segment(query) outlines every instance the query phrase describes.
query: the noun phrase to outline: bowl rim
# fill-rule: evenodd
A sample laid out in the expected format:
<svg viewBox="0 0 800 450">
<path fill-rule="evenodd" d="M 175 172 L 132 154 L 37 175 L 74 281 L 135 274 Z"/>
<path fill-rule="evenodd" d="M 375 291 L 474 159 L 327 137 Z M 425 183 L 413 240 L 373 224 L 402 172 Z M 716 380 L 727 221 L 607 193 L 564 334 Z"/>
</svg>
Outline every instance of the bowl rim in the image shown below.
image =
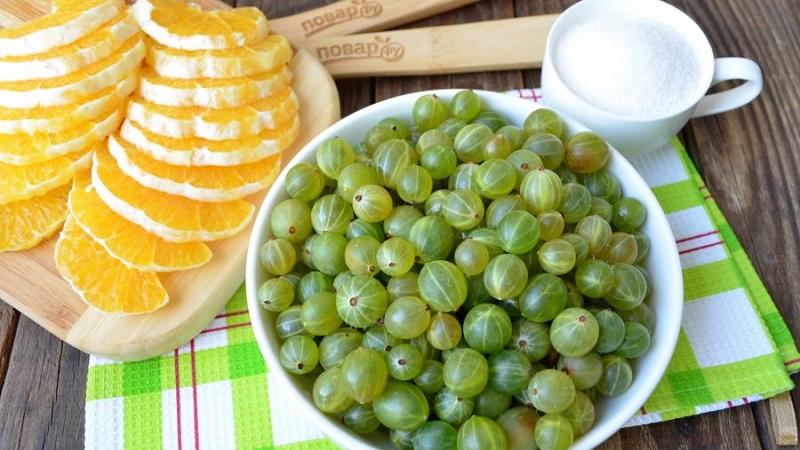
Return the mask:
<svg viewBox="0 0 800 450">
<path fill-rule="evenodd" d="M 330 415 L 322 413 L 314 406 L 310 393 L 298 388 L 297 378 L 281 367 L 276 352 L 268 350 L 279 341 L 273 333 L 268 333 L 265 317 L 270 314 L 261 307 L 257 299 L 259 273 L 262 269 L 258 257 L 261 245 L 271 233 L 269 227 L 270 205 L 287 196 L 281 188 L 287 171 L 298 162 L 309 159 L 324 140 L 337 135 L 341 129 L 352 127 L 364 120 L 372 124 L 384 116 L 375 114 L 400 105 L 410 105 L 421 96 L 433 93 L 448 100 L 464 87 L 418 91 L 387 98 L 354 112 L 331 125 L 301 148 L 283 169 L 260 205 L 249 241 L 245 269 L 246 297 L 253 330 L 260 352 L 268 367 L 268 371 L 295 402 L 303 417 L 309 417 L 312 424 L 331 440 L 350 449 L 372 449 L 376 448 L 369 438 L 386 433 L 359 435 L 348 430 Z M 660 299 L 669 304 L 671 314 L 657 316 L 659 327 L 654 330 L 651 346 L 645 355 L 633 361 L 636 367 L 646 365 L 648 376 L 644 378 L 635 368 L 633 385 L 623 395 L 629 400 L 613 412 L 613 416 L 601 423 L 596 422 L 588 432 L 575 440 L 571 449 L 590 449 L 602 443 L 624 426 L 641 408 L 660 382 L 671 360 L 679 337 L 683 307 L 683 276 L 677 246 L 665 214 L 652 191 L 629 161 L 609 144 L 610 158 L 607 167 L 619 166 L 619 170 L 636 175 L 623 180 L 623 184 L 632 184 L 637 198 L 646 200 L 646 204 L 659 206 L 654 213 L 648 208 L 645 226 L 654 227 L 663 242 L 667 242 L 657 264 L 672 270 L 658 272 L 666 278 L 664 290 L 658 289 Z M 501 92 L 472 89 L 481 96 L 484 105 L 491 107 L 498 103 L 527 114 L 536 109 L 547 108 L 547 106 Z M 571 134 L 590 129 L 557 110 Z M 652 252 L 647 264 L 654 264 Z M 622 191 L 630 194 L 629 187 Z"/>
</svg>

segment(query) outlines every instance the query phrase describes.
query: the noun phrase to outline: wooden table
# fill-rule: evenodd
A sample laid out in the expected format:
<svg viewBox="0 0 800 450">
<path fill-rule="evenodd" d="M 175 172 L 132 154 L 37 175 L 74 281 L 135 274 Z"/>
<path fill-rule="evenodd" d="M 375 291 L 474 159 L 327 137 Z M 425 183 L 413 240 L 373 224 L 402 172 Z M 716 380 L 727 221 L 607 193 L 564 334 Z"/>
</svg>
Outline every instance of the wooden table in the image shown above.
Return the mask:
<svg viewBox="0 0 800 450">
<path fill-rule="evenodd" d="M 681 134 L 686 147 L 797 340 L 800 336 L 800 230 L 800 31 L 800 3 L 796 0 L 667 0 L 693 17 L 708 34 L 717 56 L 744 56 L 758 61 L 764 71 L 764 92 L 751 104 L 735 111 L 692 121 Z M 81 448 L 83 444 L 85 383 L 89 356 L 65 344 L 2 301 L 0 304 L 0 449 Z M 684 448 L 695 449 L 778 448 L 775 422 L 796 425 L 793 413 L 788 421 L 775 421 L 770 402 L 759 402 L 728 410 L 646 426 L 623 429 L 603 445 L 604 449 Z M 539 70 L 528 70 L 472 74 L 395 78 L 337 80 L 343 115 L 388 97 L 424 89 L 453 87 L 498 90 L 539 85 Z M 427 26 L 560 12 L 573 1 L 539 0 L 487 0 L 418 22 L 410 26 Z M 325 4 L 331 0 L 239 1 L 238 5 L 258 5 L 271 17 L 279 17 Z M 786 399 L 800 405 L 800 391 L 794 390 Z"/>
</svg>

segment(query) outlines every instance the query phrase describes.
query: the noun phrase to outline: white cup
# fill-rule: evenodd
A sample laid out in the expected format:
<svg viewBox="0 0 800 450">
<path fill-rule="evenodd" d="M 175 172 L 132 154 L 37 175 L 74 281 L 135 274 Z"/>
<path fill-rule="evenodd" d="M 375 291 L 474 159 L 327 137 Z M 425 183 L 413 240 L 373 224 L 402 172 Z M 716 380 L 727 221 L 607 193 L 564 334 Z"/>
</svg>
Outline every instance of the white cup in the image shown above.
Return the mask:
<svg viewBox="0 0 800 450">
<path fill-rule="evenodd" d="M 747 104 L 760 94 L 762 86 L 762 75 L 759 66 L 753 60 L 733 57 L 715 59 L 708 39 L 696 23 L 680 10 L 660 0 L 582 0 L 564 11 L 554 24 L 548 36 L 542 67 L 543 104 L 578 121 L 605 139 L 625 156 L 635 156 L 661 147 L 685 126 L 690 119 L 731 110 Z M 647 42 L 681 42 L 681 48 L 671 47 L 671 54 L 653 58 L 650 51 L 642 58 L 630 57 L 645 52 L 643 45 Z M 633 32 L 619 34 L 620 29 L 645 31 L 642 20 L 654 26 L 646 29 L 667 33 L 668 40 L 642 39 Z M 586 30 L 611 30 L 606 42 L 599 38 L 587 46 L 567 46 L 580 41 L 580 26 L 585 36 L 595 36 Z M 573 70 L 577 65 L 568 56 L 582 53 L 594 63 L 586 72 Z M 725 80 L 745 80 L 741 85 L 713 94 L 707 94 L 710 87 Z M 681 94 L 661 91 L 670 83 L 682 86 Z M 609 23 L 626 24 L 639 23 L 629 28 L 609 27 Z M 663 61 L 681 62 L 677 67 L 664 67 Z M 609 43 L 586 54 L 586 50 L 601 42 Z M 678 71 L 678 67 L 692 67 L 693 76 L 686 75 L 689 70 Z M 631 111 L 648 104 L 648 112 Z M 607 91 L 587 90 L 602 87 L 605 82 Z M 599 55 L 611 58 L 598 62 Z M 627 60 L 614 56 L 625 53 Z M 605 25 L 599 24 L 598 20 L 606 20 Z M 660 80 L 658 84 L 645 82 Z"/>
</svg>

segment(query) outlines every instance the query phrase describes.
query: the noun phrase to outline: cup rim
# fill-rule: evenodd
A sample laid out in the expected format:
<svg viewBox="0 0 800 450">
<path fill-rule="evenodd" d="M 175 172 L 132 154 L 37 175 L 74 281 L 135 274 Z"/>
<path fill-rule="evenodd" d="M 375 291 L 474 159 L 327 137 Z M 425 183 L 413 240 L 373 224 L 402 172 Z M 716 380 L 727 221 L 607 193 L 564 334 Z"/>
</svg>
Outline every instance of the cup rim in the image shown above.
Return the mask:
<svg viewBox="0 0 800 450">
<path fill-rule="evenodd" d="M 550 71 L 557 76 L 559 82 L 571 96 L 573 101 L 580 103 L 583 108 L 589 109 L 592 113 L 630 123 L 647 123 L 674 118 L 693 111 L 697 104 L 706 94 L 712 85 L 715 56 L 708 37 L 695 20 L 676 7 L 661 0 L 582 0 L 568 8 L 556 19 L 547 37 L 545 47 L 544 64 L 550 66 Z M 597 13 L 604 15 L 622 15 L 633 16 L 638 11 L 648 12 L 644 17 L 652 18 L 672 28 L 676 22 L 680 25 L 681 30 L 688 31 L 699 39 L 687 39 L 699 56 L 700 68 L 700 80 L 698 86 L 691 99 L 682 101 L 679 106 L 661 114 L 643 117 L 622 114 L 599 108 L 575 93 L 573 89 L 567 87 L 560 70 L 553 62 L 554 46 L 566 28 L 575 23 L 575 14 L 584 14 L 584 11 L 594 11 L 593 17 L 597 17 Z"/>
</svg>

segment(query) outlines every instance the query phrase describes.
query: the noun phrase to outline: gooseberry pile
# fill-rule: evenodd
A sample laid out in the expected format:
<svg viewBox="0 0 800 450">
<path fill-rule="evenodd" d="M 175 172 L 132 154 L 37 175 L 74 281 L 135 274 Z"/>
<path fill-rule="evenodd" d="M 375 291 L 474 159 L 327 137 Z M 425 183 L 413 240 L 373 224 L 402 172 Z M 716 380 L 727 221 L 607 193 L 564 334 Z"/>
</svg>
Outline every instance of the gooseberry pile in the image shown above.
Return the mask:
<svg viewBox="0 0 800 450">
<path fill-rule="evenodd" d="M 286 172 L 285 185 L 289 198 L 277 204 L 270 217 L 271 239 L 261 247 L 260 260 L 269 277 L 257 290 L 261 306 L 276 314 L 276 330 L 281 342 L 279 362 L 290 373 L 314 377 L 312 396 L 317 409 L 336 416 L 356 434 L 386 429 L 397 449 L 478 449 L 519 448 L 564 449 L 593 426 L 595 396 L 617 396 L 628 389 L 634 376 L 629 361 L 647 351 L 655 322 L 652 309 L 644 301 L 650 293 L 650 276 L 640 264 L 648 255 L 649 238 L 639 230 L 647 216 L 642 202 L 623 194 L 619 180 L 605 168 L 611 152 L 604 141 L 589 131 L 567 136 L 563 120 L 553 110 L 535 108 L 519 126 L 485 106 L 478 92 L 462 89 L 447 102 L 434 94 L 421 95 L 412 106 L 411 121 L 386 116 L 368 129 L 360 143 L 334 137 L 323 142 L 316 152 L 316 163 L 297 162 Z"/>
</svg>

